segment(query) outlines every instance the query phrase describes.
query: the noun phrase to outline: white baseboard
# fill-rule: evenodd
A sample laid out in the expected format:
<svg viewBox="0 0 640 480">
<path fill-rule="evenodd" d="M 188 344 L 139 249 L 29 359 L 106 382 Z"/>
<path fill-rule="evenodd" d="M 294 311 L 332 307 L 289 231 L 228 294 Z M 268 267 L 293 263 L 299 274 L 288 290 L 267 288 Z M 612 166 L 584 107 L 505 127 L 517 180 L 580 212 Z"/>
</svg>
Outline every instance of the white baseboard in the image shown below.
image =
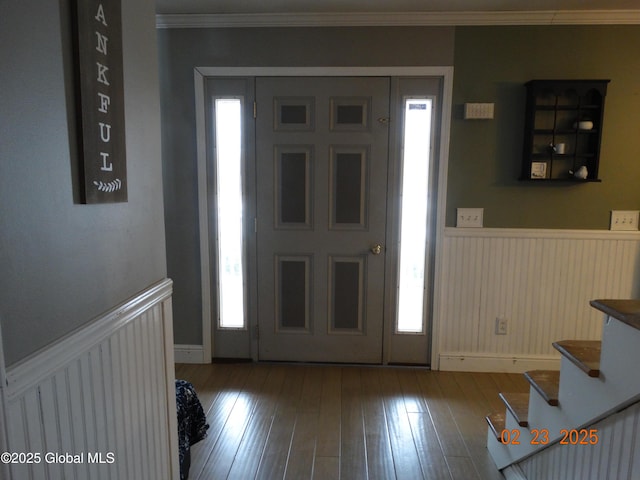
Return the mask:
<svg viewBox="0 0 640 480">
<path fill-rule="evenodd" d="M 474 353 L 464 353 L 456 352 L 454 353 L 441 353 L 439 357 L 439 370 L 446 371 L 487 372 L 518 373 L 523 373 L 526 371 L 539 369 L 560 370 L 560 358 L 552 356 L 520 356 L 498 355 L 485 355 Z"/>
<path fill-rule="evenodd" d="M 203 364 L 210 363 L 211 359 L 206 360 L 204 357 L 204 349 L 202 345 L 174 345 L 174 357 L 175 363 L 196 364 Z"/>
</svg>

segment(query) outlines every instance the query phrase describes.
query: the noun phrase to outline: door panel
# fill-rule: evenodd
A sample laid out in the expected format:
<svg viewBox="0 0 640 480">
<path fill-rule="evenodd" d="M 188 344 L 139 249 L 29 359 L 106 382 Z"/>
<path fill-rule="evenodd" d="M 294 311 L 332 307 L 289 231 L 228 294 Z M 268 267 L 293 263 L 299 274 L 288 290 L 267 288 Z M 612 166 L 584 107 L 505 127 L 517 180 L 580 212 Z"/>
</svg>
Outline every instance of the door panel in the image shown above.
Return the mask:
<svg viewBox="0 0 640 480">
<path fill-rule="evenodd" d="M 310 321 L 311 315 L 309 298 L 310 276 L 311 256 L 288 256 L 284 257 L 276 255 L 276 291 L 278 295 L 276 306 L 276 332 L 283 333 L 310 333 Z"/>
<path fill-rule="evenodd" d="M 313 200 L 311 187 L 314 181 L 313 168 L 313 146 L 274 146 L 274 155 L 275 182 L 274 189 L 276 193 L 276 229 L 283 229 L 292 228 L 297 229 L 310 229 L 312 225 Z"/>
<path fill-rule="evenodd" d="M 256 78 L 257 118 L 256 125 L 257 167 L 257 238 L 259 359 L 269 360 L 381 363 L 382 359 L 383 307 L 385 270 L 384 247 L 377 256 L 371 252 L 371 246 L 385 243 L 388 148 L 389 78 L 308 78 Z"/>
<path fill-rule="evenodd" d="M 330 256 L 330 290 L 330 319 L 329 332 L 334 333 L 363 333 L 363 296 L 365 273 L 366 256 L 352 257 L 348 258 Z"/>
<path fill-rule="evenodd" d="M 356 147 L 342 146 L 332 146 L 330 153 L 330 182 L 329 189 L 331 209 L 330 229 L 357 229 L 362 230 L 366 229 L 367 210 L 369 189 L 367 183 L 370 158 L 370 152 L 367 146 Z"/>
</svg>

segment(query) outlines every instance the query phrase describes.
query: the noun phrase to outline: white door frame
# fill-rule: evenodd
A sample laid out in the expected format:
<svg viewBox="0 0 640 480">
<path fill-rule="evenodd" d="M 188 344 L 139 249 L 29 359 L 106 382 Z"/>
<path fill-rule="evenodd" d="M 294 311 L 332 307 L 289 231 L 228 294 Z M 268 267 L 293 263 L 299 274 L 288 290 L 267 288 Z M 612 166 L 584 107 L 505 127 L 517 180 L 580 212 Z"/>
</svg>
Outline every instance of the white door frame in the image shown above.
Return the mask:
<svg viewBox="0 0 640 480">
<path fill-rule="evenodd" d="M 440 331 L 439 318 L 440 302 L 441 252 L 446 213 L 446 195 L 452 103 L 453 66 L 407 67 L 382 67 L 194 67 L 194 76 L 196 124 L 199 222 L 200 234 L 202 320 L 202 335 L 203 341 L 201 363 L 209 363 L 212 356 L 212 330 L 211 271 L 209 251 L 209 221 L 210 215 L 208 202 L 207 181 L 207 153 L 205 115 L 205 82 L 207 77 L 316 76 L 377 76 L 400 77 L 406 76 L 439 77 L 443 79 L 441 128 L 439 141 L 440 145 L 438 163 L 439 167 L 436 230 L 435 234 L 436 246 L 435 250 L 433 312 L 431 328 L 431 368 L 435 370 L 439 369 Z M 253 359 L 257 360 L 257 341 L 252 334 L 251 354 Z"/>
</svg>

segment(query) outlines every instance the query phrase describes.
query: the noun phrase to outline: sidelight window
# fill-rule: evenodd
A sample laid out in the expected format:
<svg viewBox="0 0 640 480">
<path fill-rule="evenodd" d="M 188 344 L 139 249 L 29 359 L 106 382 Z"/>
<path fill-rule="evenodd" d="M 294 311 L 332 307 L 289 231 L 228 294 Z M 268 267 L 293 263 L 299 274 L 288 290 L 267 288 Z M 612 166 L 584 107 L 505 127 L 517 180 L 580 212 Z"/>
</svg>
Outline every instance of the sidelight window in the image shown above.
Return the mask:
<svg viewBox="0 0 640 480">
<path fill-rule="evenodd" d="M 215 113 L 215 156 L 217 207 L 216 227 L 217 233 L 217 245 L 218 315 L 220 328 L 241 329 L 246 327 L 245 314 L 244 283 L 242 184 L 242 166 L 243 160 L 242 137 L 242 100 L 238 98 L 217 98 L 214 103 Z"/>
<path fill-rule="evenodd" d="M 401 210 L 398 288 L 398 302 L 396 332 L 401 333 L 411 333 L 418 334 L 425 333 L 425 279 L 427 252 L 427 240 L 430 157 L 431 159 L 432 118 L 433 100 L 429 98 L 417 98 L 413 97 L 404 99 L 404 126 L 402 146 Z"/>
</svg>

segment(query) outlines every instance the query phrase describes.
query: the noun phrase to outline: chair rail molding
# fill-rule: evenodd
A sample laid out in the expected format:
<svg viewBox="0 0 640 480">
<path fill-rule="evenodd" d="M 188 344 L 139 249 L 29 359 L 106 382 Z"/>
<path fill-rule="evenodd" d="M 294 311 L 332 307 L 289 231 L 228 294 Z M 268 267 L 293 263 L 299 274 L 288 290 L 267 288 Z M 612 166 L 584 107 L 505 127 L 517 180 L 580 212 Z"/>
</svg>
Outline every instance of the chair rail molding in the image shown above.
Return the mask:
<svg viewBox="0 0 640 480">
<path fill-rule="evenodd" d="M 7 377 L 0 387 L 0 450 L 6 452 L 28 452 L 40 454 L 44 461 L 37 463 L 0 465 L 2 479 L 47 478 L 83 479 L 90 478 L 178 478 L 179 472 L 171 296 L 172 280 L 163 279 L 73 332 L 5 370 L 0 356 L 0 377 Z M 78 463 L 50 463 L 43 457 L 50 452 L 66 453 L 87 461 Z M 99 454 L 106 462 L 91 462 Z"/>
</svg>

